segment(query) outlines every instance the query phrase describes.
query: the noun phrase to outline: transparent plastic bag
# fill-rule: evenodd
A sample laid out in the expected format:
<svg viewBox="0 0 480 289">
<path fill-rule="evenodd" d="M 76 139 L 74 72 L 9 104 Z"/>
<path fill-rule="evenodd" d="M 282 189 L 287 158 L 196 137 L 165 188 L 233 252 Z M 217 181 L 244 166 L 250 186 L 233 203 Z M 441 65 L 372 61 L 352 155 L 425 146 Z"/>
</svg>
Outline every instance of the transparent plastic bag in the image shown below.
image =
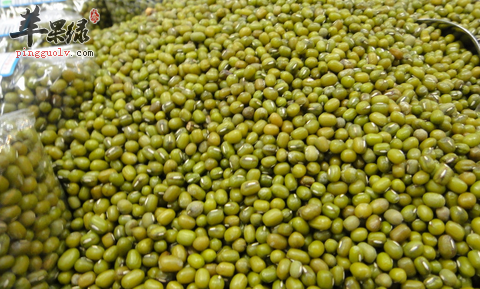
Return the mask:
<svg viewBox="0 0 480 289">
<path fill-rule="evenodd" d="M 110 12 L 111 17 L 114 24 L 130 20 L 135 16 L 143 14 L 149 8 L 154 8 L 157 3 L 162 3 L 162 1 L 156 0 L 105 0 L 107 8 Z"/>
<path fill-rule="evenodd" d="M 72 215 L 66 204 L 64 192 L 54 174 L 51 162 L 43 147 L 38 134 L 34 128 L 35 119 L 33 113 L 27 110 L 22 110 L 0 116 L 0 263 L 2 267 L 0 275 L 0 283 L 3 288 L 61 288 L 56 280 L 59 273 L 56 263 L 65 250 L 66 246 L 65 241 L 69 233 L 70 222 Z"/>
<path fill-rule="evenodd" d="M 33 112 L 36 118 L 35 128 L 39 131 L 43 131 L 50 125 L 61 127 L 68 119 L 76 119 L 79 115 L 81 103 L 91 99 L 95 77 L 95 71 L 99 69 L 93 57 L 59 57 L 40 59 L 23 57 L 19 59 L 17 66 L 12 75 L 2 78 L 0 96 L 0 115 L 21 109 L 27 108 Z M 77 45 L 72 45 L 54 48 L 72 51 L 85 50 L 85 46 Z"/>
<path fill-rule="evenodd" d="M 4 20 L 5 19 L 10 18 L 17 17 L 24 13 L 26 8 L 35 9 L 36 4 L 40 6 L 42 11 L 50 10 L 55 11 L 58 13 L 61 11 L 69 11 L 74 12 L 79 10 L 75 10 L 74 0 L 57 0 L 53 1 L 47 0 L 39 0 L 37 1 L 30 1 L 30 3 L 23 1 L 18 1 L 19 3 L 15 1 L 10 1 L 10 3 L 6 3 L 6 1 L 0 3 L 0 19 Z"/>
</svg>

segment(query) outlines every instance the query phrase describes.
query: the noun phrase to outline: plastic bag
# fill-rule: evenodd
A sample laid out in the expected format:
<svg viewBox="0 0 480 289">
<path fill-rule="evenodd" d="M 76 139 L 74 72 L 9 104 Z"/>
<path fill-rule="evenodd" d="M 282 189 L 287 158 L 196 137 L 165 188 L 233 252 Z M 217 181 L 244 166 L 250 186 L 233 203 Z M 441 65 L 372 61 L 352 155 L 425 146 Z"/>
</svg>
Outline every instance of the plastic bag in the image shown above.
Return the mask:
<svg viewBox="0 0 480 289">
<path fill-rule="evenodd" d="M 8 113 L 19 109 L 28 108 L 35 114 L 36 119 L 35 128 L 39 131 L 44 131 L 50 124 L 61 128 L 68 119 L 77 119 L 81 104 L 86 101 L 92 99 L 92 94 L 96 71 L 98 66 L 92 57 L 59 57 L 40 59 L 23 57 L 19 59 L 17 66 L 11 76 L 5 77 L 1 80 L 0 103 L 0 114 Z M 71 51 L 85 50 L 85 46 L 77 45 L 64 46 L 53 48 Z"/>
<path fill-rule="evenodd" d="M 155 0 L 105 0 L 107 8 L 110 12 L 111 17 L 113 24 L 118 23 L 130 20 L 135 16 L 143 14 L 147 8 L 153 8 L 157 3 L 161 3 L 163 1 Z"/>
<path fill-rule="evenodd" d="M 65 195 L 54 174 L 50 159 L 45 152 L 39 136 L 34 127 L 35 117 L 29 110 L 21 110 L 0 116 L 0 263 L 2 267 L 0 275 L 0 283 L 3 288 L 61 288 L 56 282 L 59 271 L 57 267 L 57 261 L 66 249 L 65 240 L 69 233 L 70 222 L 72 215 L 66 206 Z"/>
<path fill-rule="evenodd" d="M 4 1 L 0 2 L 0 19 L 3 20 L 18 17 L 22 14 L 24 14 L 27 7 L 31 10 L 35 9 L 35 6 L 39 5 L 42 11 L 56 11 L 56 13 L 69 12 L 67 11 L 73 12 L 80 11 L 75 9 L 74 0 L 45 0 L 17 1 L 13 0 L 11 1 Z"/>
</svg>

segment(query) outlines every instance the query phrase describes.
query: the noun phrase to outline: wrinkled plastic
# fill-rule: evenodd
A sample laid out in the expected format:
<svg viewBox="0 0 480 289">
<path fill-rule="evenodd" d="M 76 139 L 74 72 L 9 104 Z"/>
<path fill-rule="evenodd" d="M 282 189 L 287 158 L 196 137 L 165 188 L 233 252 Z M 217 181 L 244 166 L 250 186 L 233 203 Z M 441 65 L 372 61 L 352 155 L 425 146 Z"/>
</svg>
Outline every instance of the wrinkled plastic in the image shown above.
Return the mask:
<svg viewBox="0 0 480 289">
<path fill-rule="evenodd" d="M 0 101 L 0 114 L 4 114 L 21 109 L 27 108 L 33 112 L 36 118 L 35 128 L 39 131 L 43 131 L 49 125 L 55 125 L 60 127 L 69 119 L 77 119 L 82 103 L 91 99 L 94 83 L 94 76 L 98 66 L 91 57 L 58 57 L 41 59 L 31 58 L 20 58 L 13 75 L 3 78 L 1 82 Z M 83 45 L 61 46 L 63 50 L 77 51 L 86 49 Z"/>
<path fill-rule="evenodd" d="M 149 8 L 154 8 L 157 3 L 163 3 L 159 0 L 105 0 L 106 5 L 110 13 L 113 24 L 118 23 L 130 20 L 135 16 L 143 14 Z"/>
<path fill-rule="evenodd" d="M 12 5 L 8 6 L 0 7 L 0 19 L 4 19 L 9 18 L 20 16 L 20 15 L 25 13 L 25 9 L 28 8 L 31 10 L 35 9 L 36 5 L 40 6 L 41 11 L 55 11 L 58 13 L 61 11 L 72 11 L 70 12 L 81 11 L 75 9 L 74 0 L 67 0 L 65 1 L 60 1 L 52 2 L 44 1 L 48 3 L 35 4 L 19 5 Z"/>
<path fill-rule="evenodd" d="M 3 288 L 51 288 L 60 288 L 56 280 L 59 273 L 57 266 L 57 260 L 65 250 L 65 241 L 69 233 L 69 225 L 72 215 L 66 205 L 65 195 L 53 172 L 51 160 L 45 152 L 39 136 L 34 127 L 35 119 L 33 113 L 27 110 L 22 110 L 0 116 L 0 257 L 2 261 L 2 270 L 0 274 L 0 283 Z"/>
</svg>

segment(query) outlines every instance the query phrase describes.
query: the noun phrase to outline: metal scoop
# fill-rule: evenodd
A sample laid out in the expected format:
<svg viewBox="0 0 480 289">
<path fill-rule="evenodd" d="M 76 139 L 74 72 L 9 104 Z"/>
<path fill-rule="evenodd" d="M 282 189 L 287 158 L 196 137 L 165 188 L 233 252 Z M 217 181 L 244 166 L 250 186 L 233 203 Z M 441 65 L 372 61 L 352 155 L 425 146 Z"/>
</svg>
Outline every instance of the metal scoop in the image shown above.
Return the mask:
<svg viewBox="0 0 480 289">
<path fill-rule="evenodd" d="M 425 23 L 434 23 L 445 24 L 449 26 L 450 26 L 456 30 L 468 35 L 468 36 L 475 47 L 476 50 L 478 55 L 480 56 L 480 44 L 477 39 L 475 35 L 470 32 L 470 31 L 456 23 L 441 19 L 422 18 L 424 19 L 419 19 L 415 20 L 418 22 Z"/>
</svg>

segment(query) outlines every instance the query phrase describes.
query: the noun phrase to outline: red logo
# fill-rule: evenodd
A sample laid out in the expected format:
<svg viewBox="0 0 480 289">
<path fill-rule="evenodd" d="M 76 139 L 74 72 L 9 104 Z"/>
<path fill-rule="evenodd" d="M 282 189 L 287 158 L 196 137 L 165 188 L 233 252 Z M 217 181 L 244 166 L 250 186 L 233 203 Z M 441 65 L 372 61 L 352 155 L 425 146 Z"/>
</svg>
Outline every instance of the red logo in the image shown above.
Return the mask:
<svg viewBox="0 0 480 289">
<path fill-rule="evenodd" d="M 90 14 L 90 18 L 89 16 L 90 21 L 94 24 L 97 24 L 98 23 L 100 19 L 100 15 L 97 9 L 93 8 L 92 10 L 91 8 Z"/>
</svg>

